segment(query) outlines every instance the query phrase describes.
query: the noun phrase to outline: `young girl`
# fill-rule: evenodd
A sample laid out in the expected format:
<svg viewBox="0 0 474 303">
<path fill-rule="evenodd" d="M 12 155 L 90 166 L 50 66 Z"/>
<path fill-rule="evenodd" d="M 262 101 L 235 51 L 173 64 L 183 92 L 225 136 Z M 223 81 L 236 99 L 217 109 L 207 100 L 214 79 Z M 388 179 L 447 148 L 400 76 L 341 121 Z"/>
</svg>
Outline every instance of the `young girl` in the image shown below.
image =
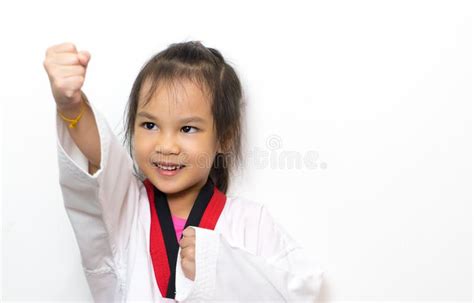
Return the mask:
<svg viewBox="0 0 474 303">
<path fill-rule="evenodd" d="M 81 91 L 91 54 L 79 51 L 70 42 L 52 46 L 47 50 L 44 65 L 49 77 L 57 109 L 58 160 L 61 188 L 66 210 L 74 230 L 81 254 L 83 268 L 94 300 L 104 302 L 147 301 L 151 302 L 172 301 L 313 301 L 318 297 L 323 273 L 319 265 L 310 263 L 300 246 L 273 219 L 264 205 L 235 196 L 226 196 L 231 170 L 241 157 L 241 84 L 234 70 L 217 50 L 203 46 L 199 41 L 174 44 L 151 58 L 141 70 L 134 83 L 127 107 L 125 139 L 130 155 L 118 140 L 102 115 Z"/>
</svg>

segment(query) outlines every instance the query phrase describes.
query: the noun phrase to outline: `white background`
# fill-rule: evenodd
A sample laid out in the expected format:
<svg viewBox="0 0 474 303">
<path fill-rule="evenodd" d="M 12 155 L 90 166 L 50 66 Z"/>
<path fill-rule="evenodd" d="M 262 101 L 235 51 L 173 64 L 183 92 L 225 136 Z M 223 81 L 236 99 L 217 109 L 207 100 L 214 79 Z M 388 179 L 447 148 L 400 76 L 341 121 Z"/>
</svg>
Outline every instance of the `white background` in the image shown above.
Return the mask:
<svg viewBox="0 0 474 303">
<path fill-rule="evenodd" d="M 62 301 L 91 299 L 81 267 L 79 251 L 64 209 L 58 181 L 54 103 L 42 64 L 47 47 L 67 41 L 92 54 L 84 89 L 89 98 L 104 115 L 118 135 L 121 131 L 124 108 L 134 80 L 140 68 L 150 56 L 174 42 L 200 40 L 207 46 L 217 48 L 236 68 L 244 85 L 247 105 L 246 147 L 248 159 L 261 152 L 268 154 L 267 165 L 256 165 L 250 159 L 238 174 L 230 191 L 266 203 L 278 221 L 321 262 L 325 270 L 324 301 L 470 301 L 472 282 L 472 191 L 472 102 L 472 33 L 471 8 L 468 1 L 321 1 L 317 2 L 171 1 L 3 1 L 0 8 L 0 46 L 2 154 L 2 300 Z M 277 157 L 290 153 L 303 156 L 309 152 L 317 156 L 317 167 L 272 167 L 270 155 Z"/>
</svg>

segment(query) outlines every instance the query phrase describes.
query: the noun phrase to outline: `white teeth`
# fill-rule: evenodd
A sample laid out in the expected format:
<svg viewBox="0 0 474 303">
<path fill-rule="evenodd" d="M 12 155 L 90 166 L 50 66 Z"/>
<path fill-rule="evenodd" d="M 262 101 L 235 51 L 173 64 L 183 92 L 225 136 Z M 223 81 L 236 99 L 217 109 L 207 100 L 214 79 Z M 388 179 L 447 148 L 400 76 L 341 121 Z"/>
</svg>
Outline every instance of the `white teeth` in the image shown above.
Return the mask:
<svg viewBox="0 0 474 303">
<path fill-rule="evenodd" d="M 175 170 L 181 167 L 179 166 L 163 166 L 159 164 L 155 163 L 156 166 L 161 169 L 171 171 Z"/>
</svg>

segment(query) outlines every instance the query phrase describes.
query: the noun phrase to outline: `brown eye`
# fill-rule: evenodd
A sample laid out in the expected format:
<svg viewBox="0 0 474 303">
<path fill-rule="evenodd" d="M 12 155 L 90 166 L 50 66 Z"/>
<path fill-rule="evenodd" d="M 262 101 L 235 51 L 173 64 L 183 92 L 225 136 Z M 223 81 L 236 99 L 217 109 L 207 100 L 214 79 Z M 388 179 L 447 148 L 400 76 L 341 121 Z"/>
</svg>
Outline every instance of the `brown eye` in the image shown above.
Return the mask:
<svg viewBox="0 0 474 303">
<path fill-rule="evenodd" d="M 144 126 L 145 129 L 150 130 L 152 129 L 155 124 L 151 122 L 145 122 L 140 125 Z M 152 128 L 149 128 L 150 127 Z"/>
<path fill-rule="evenodd" d="M 197 131 L 197 128 L 195 127 L 189 126 L 185 126 L 180 129 L 185 133 L 193 133 Z"/>
</svg>

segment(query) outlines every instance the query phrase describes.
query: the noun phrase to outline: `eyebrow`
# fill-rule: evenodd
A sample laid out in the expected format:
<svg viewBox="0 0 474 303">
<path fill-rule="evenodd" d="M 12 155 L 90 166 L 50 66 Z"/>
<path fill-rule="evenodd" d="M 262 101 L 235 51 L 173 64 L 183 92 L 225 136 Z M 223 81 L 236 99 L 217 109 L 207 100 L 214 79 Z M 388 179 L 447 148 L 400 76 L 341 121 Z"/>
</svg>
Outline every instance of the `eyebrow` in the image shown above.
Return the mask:
<svg viewBox="0 0 474 303">
<path fill-rule="evenodd" d="M 206 120 L 201 117 L 197 116 L 189 116 L 191 117 L 186 117 L 179 120 L 180 123 L 186 123 L 190 122 L 205 123 Z M 138 113 L 137 112 L 137 116 L 143 117 L 154 120 L 158 120 L 155 116 L 150 113 L 142 111 Z"/>
</svg>

